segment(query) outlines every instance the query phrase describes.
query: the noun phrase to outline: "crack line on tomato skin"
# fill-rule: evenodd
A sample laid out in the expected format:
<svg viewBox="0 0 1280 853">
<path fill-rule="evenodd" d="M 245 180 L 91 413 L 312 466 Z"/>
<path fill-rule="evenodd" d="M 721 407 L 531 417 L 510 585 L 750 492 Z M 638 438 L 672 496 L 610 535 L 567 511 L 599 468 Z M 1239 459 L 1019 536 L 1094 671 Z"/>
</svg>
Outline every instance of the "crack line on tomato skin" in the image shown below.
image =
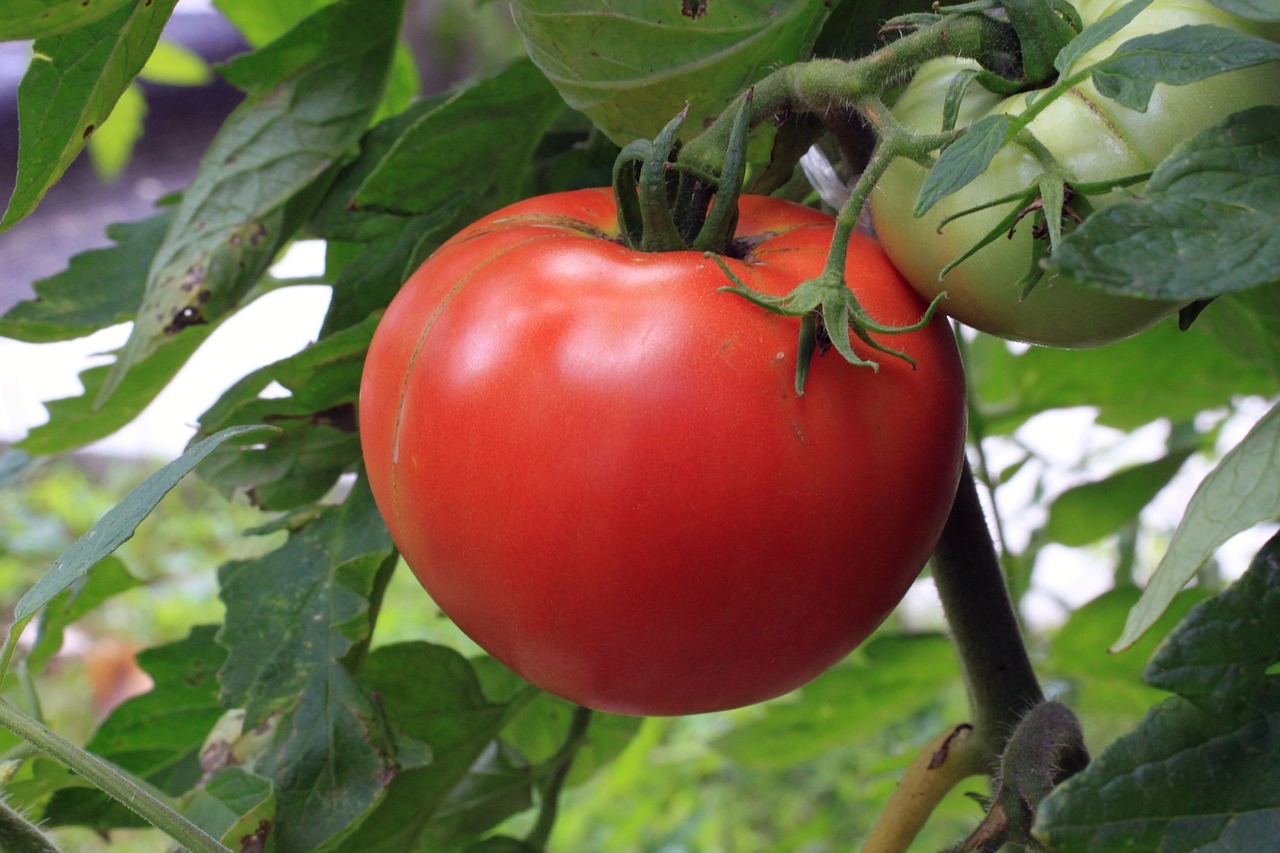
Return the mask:
<svg viewBox="0 0 1280 853">
<path fill-rule="evenodd" d="M 447 305 L 474 276 L 511 251 L 535 242 L 561 236 L 558 232 L 529 237 L 499 249 L 466 273 L 449 291 L 435 308 L 420 334 L 405 369 L 396 403 L 397 407 L 392 430 L 391 443 L 392 459 L 390 488 L 397 529 L 404 529 L 397 484 L 398 460 L 400 445 L 401 427 L 409 381 L 421 350 L 429 333 Z"/>
<path fill-rule="evenodd" d="M 1079 99 L 1090 113 L 1097 117 L 1106 127 L 1109 134 L 1112 138 L 1122 143 L 1126 151 L 1133 157 L 1140 162 L 1145 170 L 1150 170 L 1152 166 L 1136 147 L 1126 134 L 1116 125 L 1111 116 L 1102 106 L 1099 102 L 1090 97 L 1078 86 L 1073 86 L 1068 93 Z"/>
</svg>

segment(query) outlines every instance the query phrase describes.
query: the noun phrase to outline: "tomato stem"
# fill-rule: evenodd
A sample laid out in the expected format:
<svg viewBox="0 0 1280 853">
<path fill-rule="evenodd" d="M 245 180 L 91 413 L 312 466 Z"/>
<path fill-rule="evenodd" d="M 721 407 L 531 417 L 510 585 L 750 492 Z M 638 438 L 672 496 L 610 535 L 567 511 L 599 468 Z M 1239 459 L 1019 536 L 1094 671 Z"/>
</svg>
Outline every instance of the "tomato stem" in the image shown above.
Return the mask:
<svg viewBox="0 0 1280 853">
<path fill-rule="evenodd" d="M 79 747 L 37 721 L 29 717 L 4 700 L 0 698 L 0 726 L 12 732 L 58 761 L 188 849 L 197 853 L 231 853 L 221 843 L 179 813 L 127 773 Z"/>
<path fill-rule="evenodd" d="M 929 59 L 947 55 L 981 59 L 994 51 L 1011 49 L 1009 27 L 983 15 L 951 15 L 930 24 L 891 43 L 860 60 L 816 59 L 787 66 L 770 74 L 757 83 L 749 107 L 749 127 L 796 112 L 823 115 L 857 106 L 866 97 L 878 97 Z M 687 163 L 712 175 L 721 173 L 736 117 L 746 102 L 745 92 L 702 134 L 689 142 L 680 155 L 681 166 Z"/>
<path fill-rule="evenodd" d="M 545 849 L 557 816 L 559 796 L 578 752 L 586 741 L 586 736 L 593 714 L 592 710 L 583 706 L 576 706 L 564 742 L 547 764 L 553 769 L 542 787 L 540 810 L 535 824 L 525 840 L 527 844 L 539 850 Z"/>
<path fill-rule="evenodd" d="M 932 573 L 959 656 L 972 703 L 975 739 L 992 762 L 1003 750 L 1008 737 L 1026 712 L 1043 701 L 1044 697 L 1029 659 L 1001 565 L 992 541 L 971 470 L 966 460 L 955 501 L 933 556 Z"/>
</svg>

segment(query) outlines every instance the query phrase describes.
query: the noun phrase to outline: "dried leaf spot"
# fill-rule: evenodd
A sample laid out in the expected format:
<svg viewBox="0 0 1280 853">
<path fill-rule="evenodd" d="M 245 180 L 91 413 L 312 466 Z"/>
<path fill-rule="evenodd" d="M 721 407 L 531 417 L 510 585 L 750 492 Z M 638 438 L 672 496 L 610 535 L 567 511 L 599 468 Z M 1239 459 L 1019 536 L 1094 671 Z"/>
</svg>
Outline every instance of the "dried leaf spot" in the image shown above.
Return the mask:
<svg viewBox="0 0 1280 853">
<path fill-rule="evenodd" d="M 706 13 L 709 0 L 682 0 L 682 7 L 681 12 L 682 16 L 695 20 L 705 15 Z"/>
<path fill-rule="evenodd" d="M 203 284 L 206 273 L 206 268 L 204 264 L 195 264 L 187 269 L 184 274 L 179 288 L 184 292 L 188 292 Z"/>
<path fill-rule="evenodd" d="M 172 336 L 186 328 L 197 325 L 203 325 L 209 322 L 197 307 L 187 306 L 180 310 L 174 309 L 172 320 L 163 330 L 165 334 Z"/>
<path fill-rule="evenodd" d="M 241 837 L 238 841 L 239 853 L 261 853 L 265 848 L 265 842 L 273 827 L 273 822 L 264 819 L 259 821 L 257 828 L 253 833 Z"/>
</svg>

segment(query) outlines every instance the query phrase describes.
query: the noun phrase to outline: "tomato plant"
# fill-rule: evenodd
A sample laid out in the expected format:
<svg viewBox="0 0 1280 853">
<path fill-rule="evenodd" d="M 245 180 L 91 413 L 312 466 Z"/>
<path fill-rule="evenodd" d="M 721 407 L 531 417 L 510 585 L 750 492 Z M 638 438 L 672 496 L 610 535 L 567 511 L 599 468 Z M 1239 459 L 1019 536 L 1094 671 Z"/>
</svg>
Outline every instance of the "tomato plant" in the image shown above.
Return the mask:
<svg viewBox="0 0 1280 853">
<path fill-rule="evenodd" d="M 381 321 L 366 364 L 360 402 L 361 435 L 373 493 L 405 558 L 441 608 L 482 647 L 537 685 L 590 707 L 632 714 L 681 714 L 740 706 L 781 694 L 815 677 L 869 635 L 904 594 L 933 548 L 955 491 L 965 432 L 963 375 L 949 327 L 938 321 L 904 337 L 902 345 L 920 367 L 889 358 L 878 373 L 832 358 L 816 358 L 804 397 L 794 390 L 794 324 L 717 289 L 727 282 L 715 261 L 695 252 L 639 253 L 615 241 L 617 218 L 610 190 L 586 190 L 531 199 L 482 219 L 450 240 L 411 277 Z M 743 199 L 732 270 L 762 293 L 781 294 L 820 269 L 831 241 L 830 217 L 766 196 Z M 850 251 L 854 287 L 872 315 L 889 322 L 914 322 L 924 307 L 872 241 L 861 237 Z"/>
<path fill-rule="evenodd" d="M 0 455 L 0 575 L 12 615 L 0 660 L 0 836 L 4 849 L 136 850 L 127 832 L 145 823 L 196 852 L 365 853 L 516 851 L 1045 849 L 1060 853 L 1276 848 L 1267 817 L 1277 812 L 1280 538 L 1264 526 L 1279 517 L 1280 107 L 1275 101 L 1280 3 L 1265 0 L 979 0 L 769 0 L 521 0 L 511 5 L 460 0 L 220 0 L 196 14 L 225 16 L 250 48 L 217 69 L 242 94 L 179 189 L 147 131 L 118 191 L 140 200 L 154 176 L 168 193 L 145 220 L 115 225 L 0 318 L 0 367 L 62 363 L 33 348 L 131 325 L 123 348 L 81 373 L 82 394 L 47 402 L 49 418 Z M 6 259 L 99 211 L 73 165 L 88 140 L 121 143 L 143 132 L 132 80 L 149 69 L 177 0 L 21 0 L 0 7 L 0 48 L 32 59 L 18 91 L 17 173 L 0 232 L 0 301 L 14 271 Z M 936 274 L 981 237 L 980 250 L 944 278 L 953 314 L 977 305 L 999 333 L 1078 346 L 1121 336 L 1183 303 L 1183 333 L 1167 322 L 1103 349 L 1016 347 L 978 332 L 959 340 L 859 225 L 873 197 L 877 225 L 905 269 Z M 85 494 L 33 457 L 75 451 L 126 426 L 172 458 L 126 493 Z M 79 661 L 87 644 L 121 632 L 155 687 L 92 720 Z M 214 523 L 172 527 L 172 491 L 189 472 L 202 479 Z M 0 370 L 0 415 L 55 391 L 42 372 Z M 163 127 L 210 119 L 204 91 L 154 99 Z M 229 384 L 203 415 L 148 405 L 165 389 L 204 391 Z M 309 345 L 269 364 L 261 329 L 286 325 Z M 882 621 L 928 556 L 929 577 L 895 619 Z M 650 721 L 636 718 L 752 703 L 803 686 L 743 711 Z M 478 62 L 466 78 L 434 76 L 448 57 Z M 200 607 L 156 608 L 164 588 Z M 966 200 L 980 212 L 933 226 Z"/>
<path fill-rule="evenodd" d="M 877 234 L 897 267 L 927 299 L 946 292 L 942 310 L 969 326 L 995 335 L 1040 344 L 1075 348 L 1103 345 L 1145 329 L 1180 307 L 1177 301 L 1111 295 L 1050 273 L 1025 294 L 1020 283 L 1032 268 L 1034 239 L 1047 240 L 1045 233 L 1033 236 L 1034 214 L 1014 225 L 1008 239 L 1001 237 L 946 272 L 944 267 L 959 259 L 1022 202 L 1004 202 L 952 219 L 957 214 L 1034 187 L 1046 166 L 1027 148 L 1014 143 L 1001 149 L 986 172 L 918 217 L 912 212 L 927 171 L 904 157 L 889 167 L 870 199 Z M 1027 127 L 1058 162 L 1073 185 L 1102 182 L 1150 172 L 1182 141 L 1243 108 L 1280 101 L 1280 63 L 1271 62 L 1179 86 L 1157 86 L 1145 111 L 1134 110 L 1100 94 L 1092 81 L 1086 80 L 1047 106 Z M 1072 68 L 1083 68 L 1107 57 L 1130 38 L 1189 25 L 1213 24 L 1245 32 L 1273 32 L 1222 11 L 1205 0 L 1178 2 L 1156 0 L 1122 29 L 1078 58 Z M 976 66 L 968 60 L 938 59 L 923 66 L 895 103 L 894 114 L 910 129 L 921 132 L 941 130 L 945 100 L 957 76 Z M 965 127 L 988 115 L 1021 113 L 1043 91 L 1035 90 L 1005 98 L 973 84 L 969 86 L 959 109 L 957 127 Z M 1075 3 L 1085 26 L 1114 13 L 1119 4 L 1090 0 Z M 1139 188 L 1089 196 L 1087 204 L 1101 209 Z"/>
</svg>

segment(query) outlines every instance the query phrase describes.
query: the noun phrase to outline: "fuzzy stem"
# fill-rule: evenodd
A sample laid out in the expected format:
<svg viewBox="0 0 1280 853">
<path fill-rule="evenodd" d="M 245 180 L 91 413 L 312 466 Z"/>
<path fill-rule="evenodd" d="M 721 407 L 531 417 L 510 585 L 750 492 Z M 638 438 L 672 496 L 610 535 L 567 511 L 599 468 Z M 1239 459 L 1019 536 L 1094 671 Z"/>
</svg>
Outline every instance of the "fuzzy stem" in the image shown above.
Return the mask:
<svg viewBox="0 0 1280 853">
<path fill-rule="evenodd" d="M 995 552 L 971 470 L 966 460 L 955 501 L 934 554 L 932 573 L 961 661 L 972 704 L 975 742 L 992 763 L 1001 754 L 1007 739 L 1027 710 L 1043 701 L 1043 695 L 1030 662 L 998 556 Z"/>
<path fill-rule="evenodd" d="M 4 801 L 0 801 L 0 849 L 6 853 L 61 853 L 49 838 L 19 812 Z"/>
<path fill-rule="evenodd" d="M 231 853 L 228 849 L 131 777 L 98 757 L 82 749 L 40 723 L 32 719 L 4 700 L 0 699 L 0 725 L 22 738 L 64 765 L 137 814 L 153 826 L 166 833 L 176 842 L 194 853 Z"/>
<path fill-rule="evenodd" d="M 861 853 L 906 853 L 933 811 L 946 794 L 963 780 L 986 771 L 986 758 L 974 737 L 972 727 L 963 724 L 938 736 L 919 753 L 905 772 L 861 848 Z"/>
<path fill-rule="evenodd" d="M 996 44 L 1005 44 L 1009 38 L 1008 28 L 982 15 L 953 15 L 943 19 L 889 44 L 863 59 L 851 62 L 833 59 L 818 59 L 790 65 L 773 72 L 755 85 L 749 113 L 751 127 L 793 112 L 807 112 L 821 115 L 848 108 L 869 96 L 878 96 L 929 59 L 945 56 L 977 58 L 989 53 Z M 732 131 L 733 120 L 742 106 L 742 95 L 705 132 L 688 143 L 679 160 L 699 166 L 714 174 L 719 174 Z"/>
</svg>

